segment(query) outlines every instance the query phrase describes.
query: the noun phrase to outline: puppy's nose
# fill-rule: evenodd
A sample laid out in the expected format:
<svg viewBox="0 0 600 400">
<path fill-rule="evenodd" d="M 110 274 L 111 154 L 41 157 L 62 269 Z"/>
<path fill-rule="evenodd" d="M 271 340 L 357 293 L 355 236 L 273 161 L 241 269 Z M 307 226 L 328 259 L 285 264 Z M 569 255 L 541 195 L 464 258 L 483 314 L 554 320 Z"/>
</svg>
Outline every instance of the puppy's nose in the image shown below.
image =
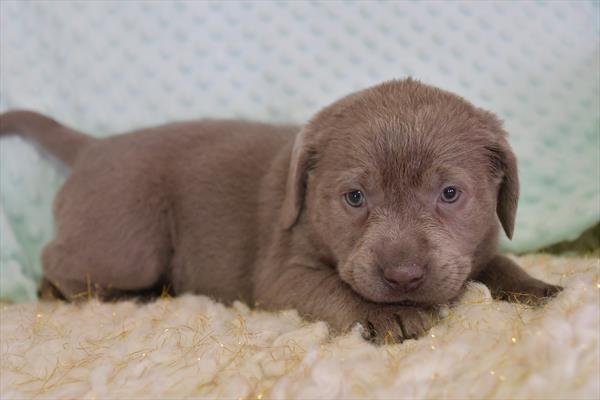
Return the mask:
<svg viewBox="0 0 600 400">
<path fill-rule="evenodd" d="M 385 281 L 391 286 L 396 289 L 402 289 L 407 291 L 416 289 L 423 281 L 425 270 L 424 266 L 414 263 L 410 263 L 397 266 L 384 268 L 383 273 Z"/>
</svg>

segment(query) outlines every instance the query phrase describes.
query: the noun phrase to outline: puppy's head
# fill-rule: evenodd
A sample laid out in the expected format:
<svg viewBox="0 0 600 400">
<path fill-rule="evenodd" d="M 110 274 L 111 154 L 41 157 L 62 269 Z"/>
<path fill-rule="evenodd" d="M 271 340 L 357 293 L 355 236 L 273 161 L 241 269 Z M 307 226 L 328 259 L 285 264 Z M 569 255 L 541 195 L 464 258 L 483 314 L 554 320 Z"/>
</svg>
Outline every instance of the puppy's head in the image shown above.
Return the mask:
<svg viewBox="0 0 600 400">
<path fill-rule="evenodd" d="M 388 82 L 343 98 L 316 115 L 298 136 L 294 145 L 282 214 L 282 225 L 288 230 L 301 223 L 309 237 L 337 267 L 340 277 L 362 296 L 375 302 L 395 302 L 408 301 L 426 304 L 443 303 L 457 296 L 467 278 L 477 266 L 494 252 L 500 222 L 508 237 L 512 236 L 518 197 L 518 182 L 516 162 L 499 121 L 491 114 L 475 107 L 456 95 L 411 80 Z"/>
</svg>

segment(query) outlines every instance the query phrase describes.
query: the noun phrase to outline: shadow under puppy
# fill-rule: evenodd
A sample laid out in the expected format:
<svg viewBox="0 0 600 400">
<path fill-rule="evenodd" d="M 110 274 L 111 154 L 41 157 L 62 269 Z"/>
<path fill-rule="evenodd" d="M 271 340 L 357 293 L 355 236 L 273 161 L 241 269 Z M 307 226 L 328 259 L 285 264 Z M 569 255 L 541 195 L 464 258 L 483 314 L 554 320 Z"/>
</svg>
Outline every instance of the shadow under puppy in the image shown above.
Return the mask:
<svg viewBox="0 0 600 400">
<path fill-rule="evenodd" d="M 19 133 L 42 144 L 73 169 L 55 200 L 56 236 L 44 249 L 42 257 L 45 280 L 69 300 L 87 292 L 89 282 L 102 299 L 167 283 L 175 294 L 189 292 L 207 294 L 226 303 L 238 299 L 269 310 L 295 308 L 306 318 L 326 320 L 336 333 L 347 331 L 354 323 L 362 323 L 364 336 L 376 342 L 421 336 L 435 321 L 432 306 L 451 301 L 460 294 L 467 279 L 482 280 L 498 298 L 540 299 L 555 294 L 560 288 L 532 278 L 517 265 L 496 252 L 500 224 L 508 237 L 512 236 L 519 190 L 516 161 L 500 123 L 493 115 L 448 92 L 410 80 L 390 81 L 345 97 L 322 110 L 303 128 L 246 122 L 210 120 L 170 124 L 101 139 L 92 138 L 37 113 L 15 110 L 0 115 L 0 133 Z"/>
</svg>

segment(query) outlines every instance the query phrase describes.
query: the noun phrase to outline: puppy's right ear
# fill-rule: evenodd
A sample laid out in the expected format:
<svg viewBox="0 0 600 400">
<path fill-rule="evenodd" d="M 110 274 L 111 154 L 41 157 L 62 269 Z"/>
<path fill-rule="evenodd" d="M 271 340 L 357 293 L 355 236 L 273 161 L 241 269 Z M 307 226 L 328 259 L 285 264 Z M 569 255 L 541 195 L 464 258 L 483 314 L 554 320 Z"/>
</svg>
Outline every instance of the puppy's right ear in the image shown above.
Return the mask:
<svg viewBox="0 0 600 400">
<path fill-rule="evenodd" d="M 293 146 L 287 180 L 285 195 L 282 206 L 280 220 L 281 224 L 284 229 L 289 229 L 297 222 L 303 205 L 308 171 L 314 162 L 316 153 L 315 148 L 309 144 L 308 137 L 307 128 L 303 128 L 297 135 Z"/>
</svg>

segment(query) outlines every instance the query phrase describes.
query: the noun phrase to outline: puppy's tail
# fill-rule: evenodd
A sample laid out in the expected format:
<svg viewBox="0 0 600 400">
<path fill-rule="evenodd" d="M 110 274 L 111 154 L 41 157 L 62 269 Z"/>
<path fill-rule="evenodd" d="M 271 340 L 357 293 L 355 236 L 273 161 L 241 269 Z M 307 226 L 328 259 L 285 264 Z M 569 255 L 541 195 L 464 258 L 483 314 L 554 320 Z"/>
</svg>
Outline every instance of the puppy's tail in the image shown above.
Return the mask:
<svg viewBox="0 0 600 400">
<path fill-rule="evenodd" d="M 12 133 L 33 139 L 47 149 L 65 163 L 70 166 L 72 166 L 81 150 L 96 139 L 81 132 L 71 129 L 48 117 L 36 112 L 23 110 L 16 110 L 0 114 L 0 137 Z"/>
</svg>

